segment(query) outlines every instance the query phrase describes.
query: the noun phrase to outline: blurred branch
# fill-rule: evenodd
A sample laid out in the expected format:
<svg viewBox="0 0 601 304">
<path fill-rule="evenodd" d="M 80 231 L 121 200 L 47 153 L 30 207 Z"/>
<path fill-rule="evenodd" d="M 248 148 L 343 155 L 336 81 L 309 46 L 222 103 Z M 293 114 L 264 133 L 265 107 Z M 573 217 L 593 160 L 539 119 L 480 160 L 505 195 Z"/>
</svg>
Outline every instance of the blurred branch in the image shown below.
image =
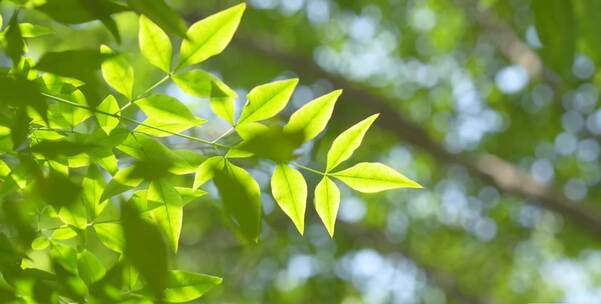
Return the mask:
<svg viewBox="0 0 601 304">
<path fill-rule="evenodd" d="M 453 274 L 447 272 L 432 266 L 418 257 L 418 255 L 412 254 L 410 250 L 401 244 L 396 244 L 387 238 L 382 230 L 378 229 L 368 229 L 355 224 L 349 225 L 339 222 L 337 224 L 339 233 L 346 233 L 355 241 L 363 247 L 372 248 L 382 254 L 391 253 L 399 253 L 411 260 L 421 269 L 432 282 L 443 290 L 452 299 L 460 303 L 471 304 L 482 304 L 495 303 L 492 299 L 466 293 Z"/>
<path fill-rule="evenodd" d="M 500 52 L 510 61 L 523 67 L 527 72 L 531 79 L 540 79 L 541 77 L 552 78 L 553 82 L 557 82 L 557 76 L 552 75 L 550 71 L 545 71 L 543 62 L 537 53 L 518 36 L 511 27 L 495 14 L 488 10 L 479 8 L 477 1 L 465 0 L 455 0 L 456 4 L 468 12 L 483 29 L 496 45 Z"/>
<path fill-rule="evenodd" d="M 368 108 L 372 112 L 380 112 L 381 116 L 377 122 L 378 126 L 396 135 L 399 139 L 404 140 L 420 148 L 435 157 L 440 163 L 459 164 L 468 169 L 471 174 L 509 194 L 517 195 L 529 203 L 538 205 L 555 211 L 570 219 L 572 223 L 601 238 L 601 216 L 596 212 L 585 207 L 586 203 L 577 203 L 568 199 L 559 191 L 538 182 L 529 175 L 519 170 L 512 164 L 496 156 L 490 154 L 478 155 L 463 153 L 453 153 L 437 142 L 419 125 L 407 119 L 395 108 L 391 106 L 395 101 L 383 96 L 377 95 L 362 87 L 323 69 L 308 57 L 280 49 L 272 42 L 265 39 L 260 40 L 239 33 L 234 41 L 234 45 L 288 66 L 296 71 L 302 77 L 314 77 L 328 80 L 336 87 L 344 90 L 349 102 Z M 255 33 L 252 37 L 259 37 Z"/>
</svg>

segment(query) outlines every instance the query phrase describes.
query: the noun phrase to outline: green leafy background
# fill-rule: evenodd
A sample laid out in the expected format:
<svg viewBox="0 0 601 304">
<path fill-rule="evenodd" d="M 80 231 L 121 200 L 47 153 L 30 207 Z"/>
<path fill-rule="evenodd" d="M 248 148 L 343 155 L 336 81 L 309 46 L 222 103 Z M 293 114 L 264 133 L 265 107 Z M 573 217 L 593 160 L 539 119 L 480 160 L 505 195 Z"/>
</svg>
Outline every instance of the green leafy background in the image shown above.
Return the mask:
<svg viewBox="0 0 601 304">
<path fill-rule="evenodd" d="M 598 0 L 470 0 L 384 1 L 283 0 L 223 1 L 155 1 L 1 0 L 0 69 L 0 302 L 59 303 L 73 301 L 121 302 L 282 303 L 460 303 L 598 302 L 601 218 L 599 207 L 601 113 L 598 109 L 601 39 Z"/>
</svg>

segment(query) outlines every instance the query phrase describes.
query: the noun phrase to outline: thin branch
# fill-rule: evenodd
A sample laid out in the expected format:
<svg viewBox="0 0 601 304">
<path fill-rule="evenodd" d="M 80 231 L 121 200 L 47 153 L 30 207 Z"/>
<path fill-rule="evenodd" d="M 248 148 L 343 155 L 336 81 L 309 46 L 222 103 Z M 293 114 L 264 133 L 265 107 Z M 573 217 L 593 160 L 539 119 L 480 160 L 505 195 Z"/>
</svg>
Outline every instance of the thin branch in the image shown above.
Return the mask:
<svg viewBox="0 0 601 304">
<path fill-rule="evenodd" d="M 118 114 L 110 113 L 73 102 L 63 98 L 51 95 L 46 93 L 41 94 L 45 96 L 56 101 L 76 107 L 84 109 L 96 113 L 109 116 L 131 123 L 141 126 L 159 131 L 175 136 L 183 138 L 205 144 L 209 145 L 228 149 L 231 148 L 230 146 L 217 143 L 213 143 L 210 141 L 195 137 L 171 131 L 167 130 L 144 123 Z"/>
<path fill-rule="evenodd" d="M 135 101 L 139 100 L 143 98 L 144 98 L 156 88 L 160 85 L 162 84 L 169 79 L 171 75 L 169 73 L 146 90 L 141 94 L 135 97 L 120 109 L 120 113 L 121 112 L 129 107 L 135 103 Z"/>
<path fill-rule="evenodd" d="M 326 173 L 320 171 L 306 166 L 300 164 L 295 162 L 292 162 L 292 164 L 296 166 L 309 172 L 311 172 L 320 175 L 326 175 Z"/>
</svg>

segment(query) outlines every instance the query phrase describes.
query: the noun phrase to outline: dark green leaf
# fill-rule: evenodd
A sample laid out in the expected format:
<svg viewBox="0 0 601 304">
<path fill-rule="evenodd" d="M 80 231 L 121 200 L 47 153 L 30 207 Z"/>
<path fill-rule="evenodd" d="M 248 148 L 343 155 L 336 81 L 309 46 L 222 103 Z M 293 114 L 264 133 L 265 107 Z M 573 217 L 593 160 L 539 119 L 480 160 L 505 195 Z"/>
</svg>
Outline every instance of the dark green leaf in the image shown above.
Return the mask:
<svg viewBox="0 0 601 304">
<path fill-rule="evenodd" d="M 226 211 L 230 216 L 233 222 L 239 229 L 243 236 L 250 242 L 257 242 L 260 233 L 261 225 L 261 203 L 260 198 L 261 192 L 258 184 L 250 174 L 245 170 L 226 161 L 223 167 L 214 171 L 214 181 L 224 205 Z"/>
</svg>

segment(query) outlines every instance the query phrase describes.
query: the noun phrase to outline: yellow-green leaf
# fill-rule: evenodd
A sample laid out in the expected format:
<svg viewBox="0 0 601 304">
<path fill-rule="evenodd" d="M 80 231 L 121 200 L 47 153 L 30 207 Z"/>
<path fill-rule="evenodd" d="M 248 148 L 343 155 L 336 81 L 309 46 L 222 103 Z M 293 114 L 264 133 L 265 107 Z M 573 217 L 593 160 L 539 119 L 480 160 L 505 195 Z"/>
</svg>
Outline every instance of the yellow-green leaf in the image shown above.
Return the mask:
<svg viewBox="0 0 601 304">
<path fill-rule="evenodd" d="M 78 273 L 81 279 L 88 285 L 98 281 L 103 278 L 106 273 L 106 269 L 102 263 L 94 254 L 89 251 L 84 249 L 84 250 L 78 253 L 77 255 Z"/>
<path fill-rule="evenodd" d="M 102 244 L 111 250 L 122 254 L 125 242 L 122 226 L 117 223 L 98 223 L 94 225 L 94 229 L 98 237 Z"/>
<path fill-rule="evenodd" d="M 183 73 L 174 74 L 173 78 L 174 82 L 185 92 L 193 96 L 205 98 L 209 98 L 212 111 L 219 117 L 227 121 L 232 125 L 234 122 L 235 104 L 236 92 L 230 88 L 218 78 L 211 74 L 200 69 L 196 69 Z"/>
<path fill-rule="evenodd" d="M 154 136 L 162 137 L 171 135 L 170 133 L 161 131 L 154 128 L 159 128 L 171 132 L 177 133 L 202 124 L 206 122 L 205 120 L 195 116 L 192 113 L 186 106 L 176 99 L 166 95 L 158 94 L 137 101 L 136 104 L 146 114 L 147 118 L 143 123 L 152 126 L 150 127 L 141 125 L 136 128 L 136 131 L 145 133 Z"/>
<path fill-rule="evenodd" d="M 375 163 L 363 162 L 357 164 L 350 168 L 340 171 L 332 173 L 331 175 L 342 181 L 351 188 L 358 191 L 368 193 L 378 192 L 391 189 L 400 188 L 423 188 L 418 183 L 408 178 L 389 167 L 380 163 Z"/>
<path fill-rule="evenodd" d="M 198 167 L 196 171 L 192 189 L 195 190 L 197 189 L 205 183 L 213 178 L 215 170 L 223 168 L 224 162 L 224 158 L 220 156 L 214 156 L 206 160 Z"/>
<path fill-rule="evenodd" d="M 248 100 L 241 113 L 238 124 L 253 122 L 270 118 L 274 116 L 284 109 L 288 102 L 295 88 L 298 83 L 298 79 L 294 79 L 282 80 L 269 83 L 258 86 L 252 89 L 247 96 Z"/>
<path fill-rule="evenodd" d="M 186 34 L 187 38 L 182 41 L 178 69 L 183 67 L 201 62 L 209 58 L 222 52 L 229 43 L 233 36 L 238 26 L 246 6 L 245 2 L 232 7 L 210 16 L 193 24 L 188 30 Z"/>
<path fill-rule="evenodd" d="M 326 127 L 327 123 L 331 117 L 336 102 L 343 90 L 336 90 L 313 100 L 309 102 L 292 114 L 287 125 L 283 129 L 290 133 L 295 133 L 302 132 L 306 141 L 315 137 Z"/>
<path fill-rule="evenodd" d="M 301 235 L 304 233 L 304 220 L 307 197 L 307 185 L 303 176 L 298 170 L 291 168 L 285 164 L 278 164 L 276 167 L 271 180 L 271 188 L 272 194 L 281 209 L 288 215 L 295 225 Z"/>
<path fill-rule="evenodd" d="M 169 183 L 162 179 L 151 182 L 147 192 L 147 201 L 150 206 L 153 202 L 160 205 L 156 208 L 152 209 L 150 213 L 155 222 L 161 229 L 169 241 L 172 249 L 177 253 L 179 239 L 181 231 L 183 216 L 183 205 L 181 197 L 174 187 Z"/>
<path fill-rule="evenodd" d="M 325 226 L 330 236 L 333 236 L 334 232 L 336 218 L 340 202 L 340 191 L 334 182 L 328 177 L 325 175 L 315 188 L 314 201 L 315 199 L 315 207 L 318 214 Z"/>
<path fill-rule="evenodd" d="M 167 34 L 158 26 L 149 19 L 143 15 L 140 15 L 139 22 L 139 33 L 138 37 L 139 47 L 142 54 L 148 61 L 150 63 L 167 73 L 169 73 L 171 68 L 172 54 L 172 44 Z"/>
<path fill-rule="evenodd" d="M 360 146 L 365 134 L 371 125 L 380 114 L 375 114 L 354 125 L 340 134 L 333 142 L 327 154 L 327 161 L 326 172 L 328 172 L 350 157 L 356 149 Z"/>
<path fill-rule="evenodd" d="M 103 77 L 108 84 L 114 89 L 128 98 L 131 99 L 133 94 L 134 74 L 133 69 L 125 57 L 121 54 L 115 54 L 107 45 L 101 45 L 100 50 L 102 54 L 108 54 L 112 55 L 102 62 L 101 69 Z"/>
<path fill-rule="evenodd" d="M 115 117 L 96 112 L 95 116 L 101 129 L 108 135 L 114 128 L 118 126 L 119 122 L 119 119 Z M 108 113 L 113 114 L 118 114 L 120 109 L 115 96 L 109 95 L 98 105 L 97 110 Z"/>
<path fill-rule="evenodd" d="M 171 303 L 180 303 L 192 301 L 200 297 L 213 287 L 222 283 L 222 279 L 218 277 L 203 274 L 186 272 L 177 270 L 170 270 L 167 275 L 167 282 L 165 292 L 164 301 Z"/>
</svg>

